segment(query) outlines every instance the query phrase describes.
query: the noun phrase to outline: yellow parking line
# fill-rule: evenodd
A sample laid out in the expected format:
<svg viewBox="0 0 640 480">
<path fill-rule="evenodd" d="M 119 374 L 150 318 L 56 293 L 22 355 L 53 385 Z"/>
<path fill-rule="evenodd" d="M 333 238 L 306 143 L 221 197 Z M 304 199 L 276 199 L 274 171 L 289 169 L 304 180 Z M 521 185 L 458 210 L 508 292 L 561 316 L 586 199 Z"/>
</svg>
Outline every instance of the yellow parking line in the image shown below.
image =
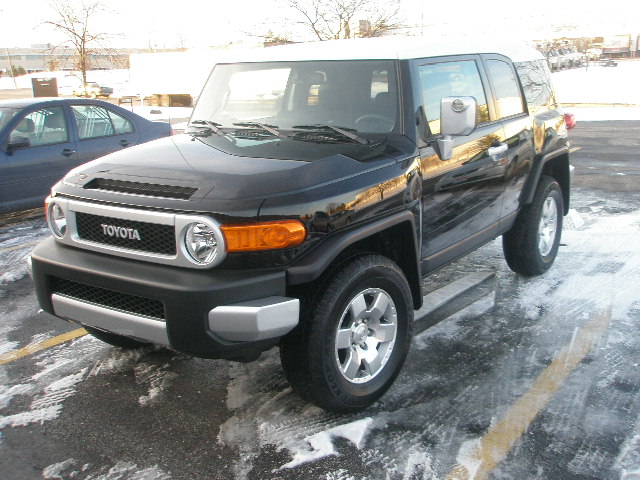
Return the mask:
<svg viewBox="0 0 640 480">
<path fill-rule="evenodd" d="M 37 245 L 41 241 L 33 241 L 35 242 L 30 242 L 5 248 L 4 249 L 0 249 L 0 253 L 3 253 L 12 251 Z"/>
<path fill-rule="evenodd" d="M 575 367 L 583 360 L 611 323 L 611 309 L 603 314 L 599 314 L 582 327 L 576 331 L 570 344 L 566 346 L 548 367 L 541 374 L 530 389 L 510 407 L 501 420 L 482 437 L 472 451 L 470 457 L 464 461 L 465 465 L 457 464 L 445 479 L 450 480 L 483 480 L 507 454 L 516 441 L 526 430 Z"/>
<path fill-rule="evenodd" d="M 570 149 L 569 153 L 572 153 L 581 149 L 581 147 L 574 147 Z"/>
<path fill-rule="evenodd" d="M 22 348 L 11 351 L 4 354 L 0 355 L 0 365 L 6 364 L 12 361 L 37 352 L 57 345 L 73 339 L 87 334 L 87 331 L 83 327 L 51 338 L 30 344 Z"/>
</svg>

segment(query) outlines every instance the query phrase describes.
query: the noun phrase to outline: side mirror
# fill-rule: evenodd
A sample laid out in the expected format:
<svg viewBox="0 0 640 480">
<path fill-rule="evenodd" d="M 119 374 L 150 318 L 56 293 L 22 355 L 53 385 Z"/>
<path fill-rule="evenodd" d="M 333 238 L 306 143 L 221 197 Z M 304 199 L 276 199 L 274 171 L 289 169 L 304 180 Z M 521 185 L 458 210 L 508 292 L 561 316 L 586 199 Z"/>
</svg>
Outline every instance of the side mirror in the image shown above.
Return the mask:
<svg viewBox="0 0 640 480">
<path fill-rule="evenodd" d="M 453 136 L 466 136 L 472 133 L 476 129 L 477 109 L 477 100 L 473 97 L 444 97 L 441 101 L 441 133 L 444 138 L 438 139 L 438 143 L 440 150 L 440 155 L 442 160 L 448 160 L 452 157 L 453 143 Z"/>
<path fill-rule="evenodd" d="M 31 147 L 31 142 L 28 137 L 20 136 L 14 136 L 10 138 L 10 142 L 7 146 L 7 150 L 10 151 Z"/>
</svg>

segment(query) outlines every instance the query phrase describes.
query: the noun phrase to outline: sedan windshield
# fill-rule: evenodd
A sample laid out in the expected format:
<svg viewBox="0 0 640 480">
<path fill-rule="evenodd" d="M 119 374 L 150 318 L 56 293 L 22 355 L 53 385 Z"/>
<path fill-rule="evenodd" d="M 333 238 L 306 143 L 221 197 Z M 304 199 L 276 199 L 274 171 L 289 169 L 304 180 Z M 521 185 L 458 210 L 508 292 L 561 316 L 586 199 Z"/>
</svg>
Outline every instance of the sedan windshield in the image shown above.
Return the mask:
<svg viewBox="0 0 640 480">
<path fill-rule="evenodd" d="M 201 95 L 192 117 L 192 124 L 203 126 L 214 124 L 224 130 L 228 128 L 257 128 L 281 131 L 306 129 L 323 126 L 327 128 L 338 127 L 338 131 L 379 134 L 393 132 L 398 128 L 399 119 L 397 76 L 395 62 L 390 60 L 351 60 L 347 61 L 316 61 L 220 64 L 215 67 Z"/>
</svg>

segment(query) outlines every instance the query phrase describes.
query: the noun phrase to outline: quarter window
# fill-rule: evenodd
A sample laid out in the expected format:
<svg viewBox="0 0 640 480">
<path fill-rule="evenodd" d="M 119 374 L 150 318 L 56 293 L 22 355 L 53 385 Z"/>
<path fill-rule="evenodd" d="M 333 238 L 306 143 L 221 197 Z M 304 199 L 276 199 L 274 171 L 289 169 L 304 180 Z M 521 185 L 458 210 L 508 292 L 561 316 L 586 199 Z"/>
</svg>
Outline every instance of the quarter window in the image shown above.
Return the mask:
<svg viewBox="0 0 640 480">
<path fill-rule="evenodd" d="M 487 64 L 497 100 L 498 108 L 498 117 L 502 118 L 523 113 L 524 109 L 519 87 L 514 71 L 508 63 L 498 60 L 489 60 Z"/>
<path fill-rule="evenodd" d="M 475 60 L 465 60 L 422 65 L 419 69 L 419 73 L 426 116 L 431 134 L 436 135 L 440 133 L 440 106 L 442 98 L 450 96 L 470 96 L 475 98 L 478 104 L 477 115 L 477 122 L 480 123 L 489 121 L 489 115 L 486 97 L 479 72 Z"/>
<path fill-rule="evenodd" d="M 556 102 L 550 79 L 550 73 L 544 59 L 534 61 L 518 63 L 514 64 L 518 73 L 524 92 L 529 107 L 540 107 L 550 105 L 554 105 Z"/>
<path fill-rule="evenodd" d="M 123 134 L 129 134 L 135 132 L 132 123 L 127 119 L 121 116 L 110 110 L 108 110 L 109 115 L 113 124 L 115 131 L 116 135 Z"/>
</svg>

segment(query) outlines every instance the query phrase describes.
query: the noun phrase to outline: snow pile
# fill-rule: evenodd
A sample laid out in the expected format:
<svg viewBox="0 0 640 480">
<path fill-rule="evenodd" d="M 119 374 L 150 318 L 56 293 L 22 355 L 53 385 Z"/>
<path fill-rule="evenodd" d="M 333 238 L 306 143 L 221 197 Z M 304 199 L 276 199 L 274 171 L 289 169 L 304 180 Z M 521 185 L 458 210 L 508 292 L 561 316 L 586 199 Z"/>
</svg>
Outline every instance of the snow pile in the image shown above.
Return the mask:
<svg viewBox="0 0 640 480">
<path fill-rule="evenodd" d="M 367 432 L 373 421 L 370 417 L 364 419 L 341 425 L 319 432 L 303 439 L 312 448 L 304 450 L 296 448 L 291 462 L 285 464 L 280 468 L 292 468 L 302 464 L 320 459 L 328 456 L 337 454 L 332 443 L 333 439 L 338 438 L 343 438 L 349 441 L 359 449 L 362 447 Z"/>
</svg>

